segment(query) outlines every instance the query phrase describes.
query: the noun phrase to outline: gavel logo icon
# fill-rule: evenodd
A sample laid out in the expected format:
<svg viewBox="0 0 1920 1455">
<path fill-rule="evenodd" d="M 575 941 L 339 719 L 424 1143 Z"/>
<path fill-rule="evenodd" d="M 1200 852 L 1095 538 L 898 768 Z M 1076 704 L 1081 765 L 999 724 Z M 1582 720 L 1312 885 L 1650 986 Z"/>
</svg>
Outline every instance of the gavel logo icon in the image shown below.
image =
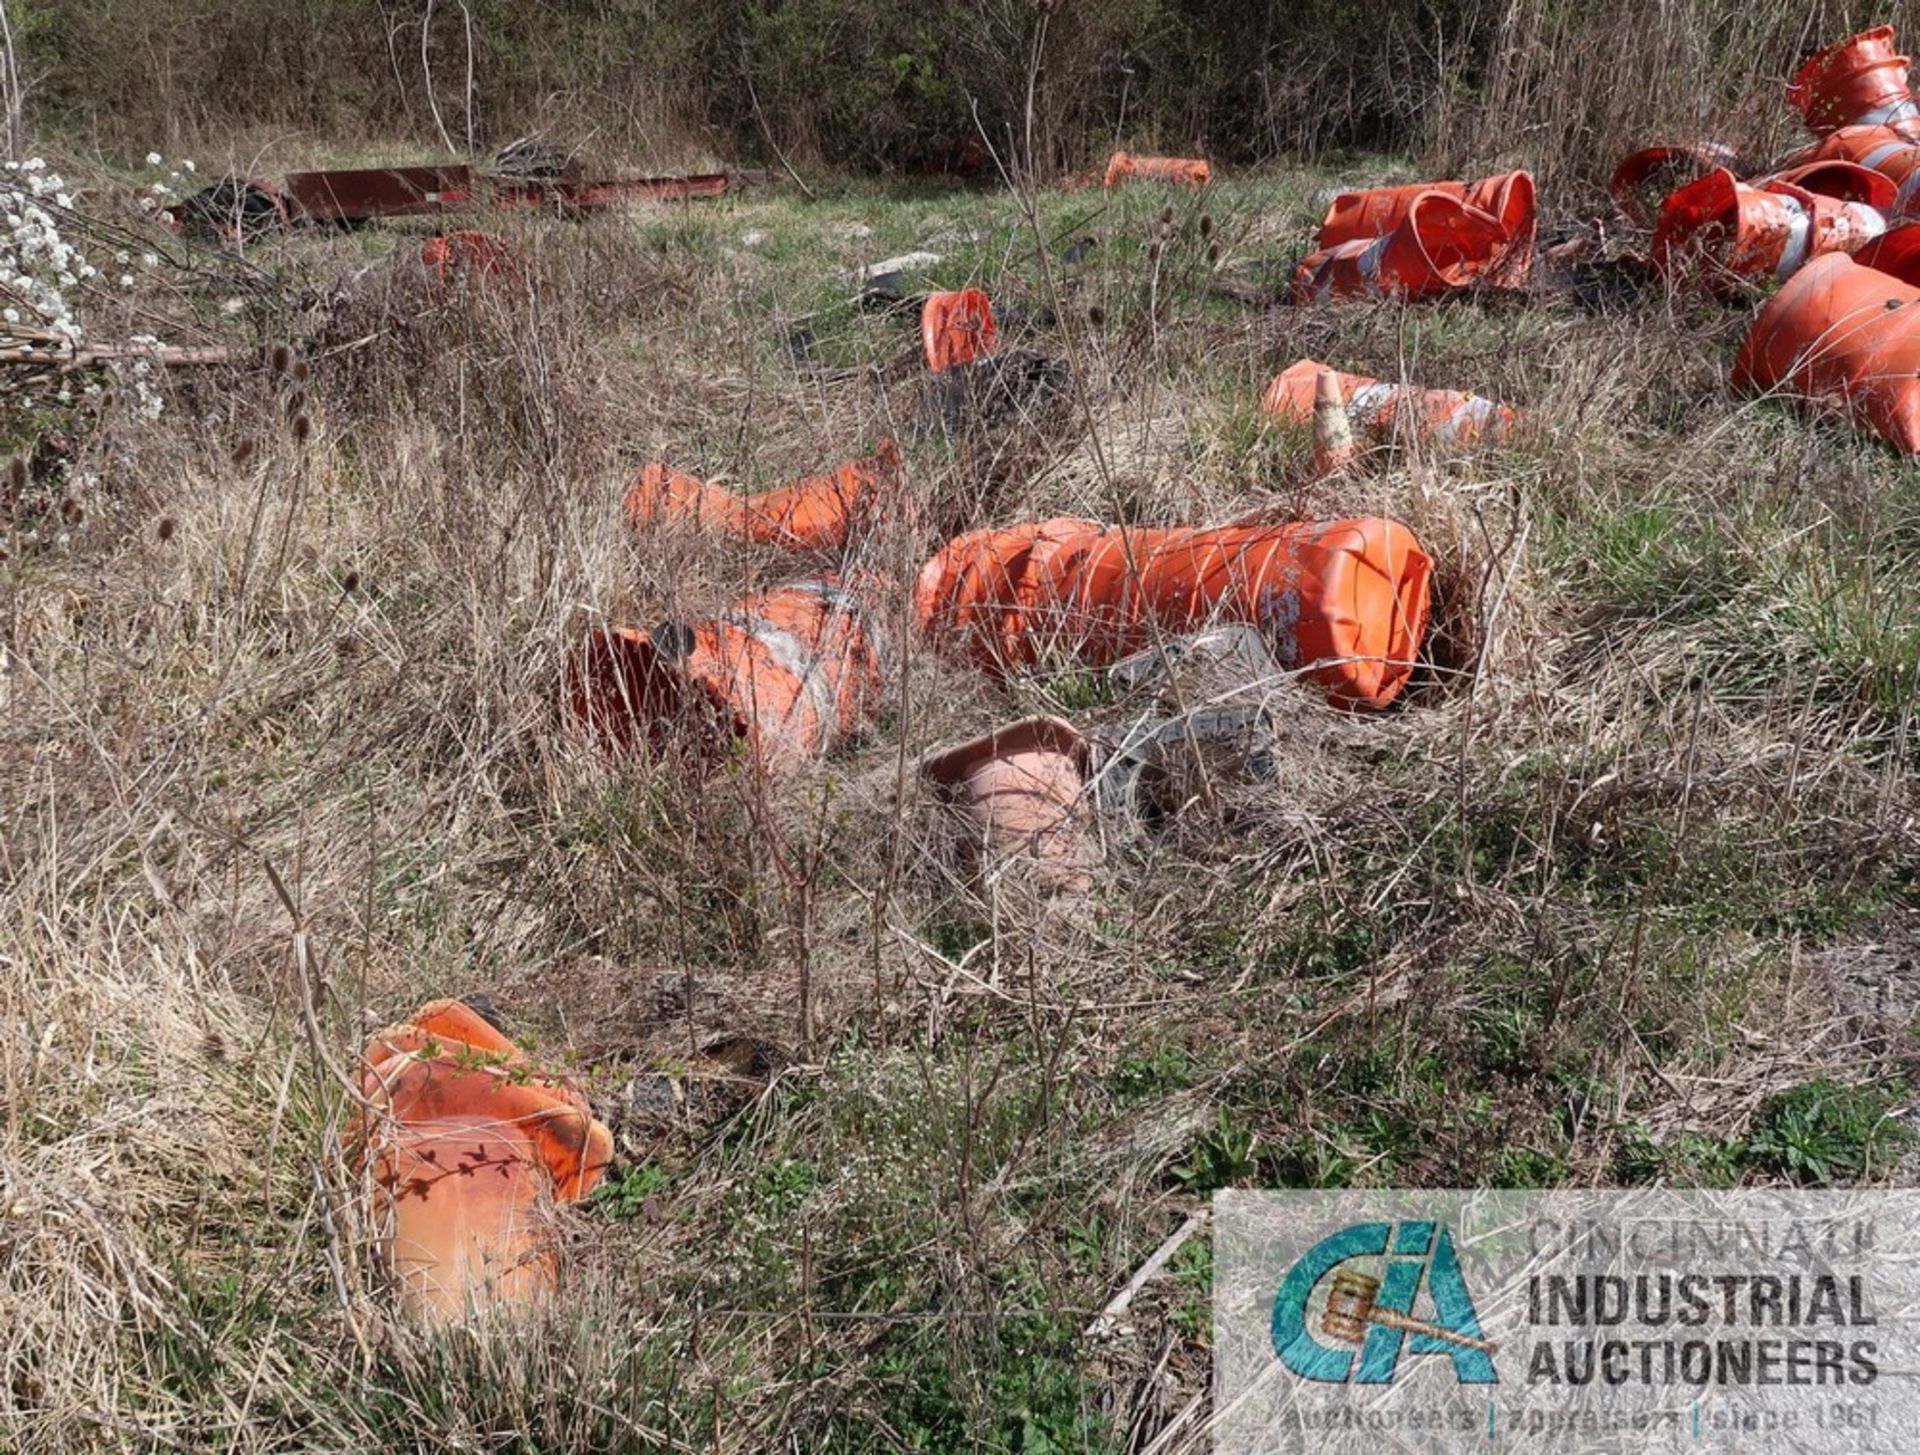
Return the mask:
<svg viewBox="0 0 1920 1455">
<path fill-rule="evenodd" d="M 1348 1270 L 1335 1271 L 1320 1322 L 1321 1333 L 1347 1343 L 1364 1343 L 1370 1323 L 1410 1334 L 1419 1334 L 1491 1355 L 1497 1352 L 1497 1343 L 1463 1334 L 1377 1305 L 1382 1282 L 1377 1278 Z"/>
</svg>

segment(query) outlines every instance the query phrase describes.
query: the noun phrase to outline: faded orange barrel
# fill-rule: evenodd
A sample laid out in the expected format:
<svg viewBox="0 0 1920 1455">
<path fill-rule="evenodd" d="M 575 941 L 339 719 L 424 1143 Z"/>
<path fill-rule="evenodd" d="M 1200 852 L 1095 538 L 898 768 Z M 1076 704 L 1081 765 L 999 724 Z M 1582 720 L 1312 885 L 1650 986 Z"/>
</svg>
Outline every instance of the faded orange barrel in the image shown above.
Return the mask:
<svg viewBox="0 0 1920 1455">
<path fill-rule="evenodd" d="M 1920 107 L 1916 107 L 1908 85 L 1909 58 L 1896 52 L 1893 26 L 1883 25 L 1855 35 L 1823 49 L 1806 62 L 1787 85 L 1788 98 L 1813 132 L 1824 135 L 1846 125 L 1886 125 L 1909 129 L 1920 123 Z"/>
<path fill-rule="evenodd" d="M 1891 229 L 1852 255 L 1858 264 L 1882 272 L 1911 285 L 1920 286 L 1920 223 L 1909 223 Z"/>
<path fill-rule="evenodd" d="M 1111 157 L 1104 175 L 1104 185 L 1108 190 L 1129 180 L 1144 180 L 1195 187 L 1206 187 L 1211 181 L 1211 167 L 1205 160 L 1179 158 L 1134 156 L 1123 151 L 1116 151 Z"/>
<path fill-rule="evenodd" d="M 1149 644 L 1153 623 L 1176 634 L 1227 620 L 1260 627 L 1281 665 L 1311 671 L 1336 703 L 1378 707 L 1391 702 L 1410 676 L 1428 620 L 1430 561 L 1406 526 L 1379 518 L 1212 530 L 1099 528 L 1077 520 L 1046 521 L 1014 533 L 987 530 L 958 538 L 927 563 L 915 587 L 915 613 L 923 629 L 992 667 L 1007 668 L 1058 657 L 1101 666 Z"/>
<path fill-rule="evenodd" d="M 1783 393 L 1820 412 L 1848 416 L 1872 429 L 1906 455 L 1920 453 L 1920 289 L 1839 254 L 1829 254 L 1808 264 L 1763 306 L 1747 336 L 1734 367 L 1735 388 Z"/>
<path fill-rule="evenodd" d="M 1511 240 L 1500 219 L 1446 192 L 1426 189 L 1410 200 L 1392 230 L 1376 238 L 1355 238 L 1311 255 L 1297 267 L 1293 281 L 1294 302 L 1304 304 L 1330 299 L 1405 297 L 1431 297 L 1512 276 L 1508 257 Z"/>
<path fill-rule="evenodd" d="M 1500 443 L 1509 437 L 1518 419 L 1514 409 L 1470 393 L 1385 383 L 1375 378 L 1331 370 L 1313 359 L 1301 359 L 1273 378 L 1261 398 L 1260 411 L 1269 417 L 1289 423 L 1306 424 L 1315 419 L 1317 376 L 1328 372 L 1337 382 L 1352 428 L 1375 438 L 1387 438 L 1404 432 L 1419 439 L 1451 444 Z"/>
<path fill-rule="evenodd" d="M 1726 292 L 1742 280 L 1787 279 L 1810 259 L 1831 252 L 1852 253 L 1888 229 L 1886 213 L 1862 201 L 1843 201 L 1778 178 L 1748 187 L 1722 168 L 1672 193 L 1665 203 L 1653 238 L 1652 257 L 1657 270 L 1671 279 L 1697 280 L 1713 291 Z M 1891 203 L 1894 189 L 1890 181 L 1876 172 L 1844 162 L 1822 162 L 1795 171 L 1828 187 L 1847 189 Z"/>
<path fill-rule="evenodd" d="M 647 465 L 625 499 L 628 518 L 639 527 L 681 522 L 758 543 L 798 550 L 828 550 L 843 547 L 856 524 L 872 517 L 902 490 L 902 461 L 896 442 L 883 440 L 873 456 L 847 463 L 828 473 L 810 476 L 772 490 L 743 496 L 723 486 L 680 473 L 658 463 Z"/>
<path fill-rule="evenodd" d="M 929 370 L 937 372 L 968 364 L 993 351 L 997 337 L 997 327 L 989 296 L 978 288 L 929 294 L 922 311 L 922 343 Z"/>
<path fill-rule="evenodd" d="M 1098 858 L 1097 849 L 1088 834 L 1090 814 L 1083 787 L 1092 756 L 1089 742 L 1070 724 L 1054 716 L 1038 716 L 1004 726 L 961 745 L 932 754 L 922 762 L 922 774 L 970 818 L 979 850 L 980 869 L 990 871 L 1012 856 L 1029 854 L 1046 874 L 1042 887 L 1057 890 L 1085 889 L 1087 868 Z"/>
<path fill-rule="evenodd" d="M 1501 257 L 1489 268 L 1489 275 L 1502 286 L 1521 287 L 1529 276 L 1537 228 L 1535 185 L 1530 172 L 1519 170 L 1472 182 L 1444 181 L 1341 193 L 1332 201 L 1323 220 L 1318 240 L 1321 250 L 1333 249 L 1352 242 L 1381 237 L 1398 229 L 1422 195 L 1438 192 L 1497 219 L 1506 237 Z"/>
<path fill-rule="evenodd" d="M 364 1056 L 358 1085 L 367 1107 L 356 1132 L 372 1171 L 380 1220 L 391 1228 L 390 1260 L 408 1311 L 435 1322 L 449 1322 L 496 1305 L 529 1304 L 551 1291 L 557 1279 L 557 1250 L 550 1226 L 553 1202 L 582 1197 L 596 1185 L 612 1158 L 612 1138 L 571 1083 L 533 1071 L 521 1052 L 472 1009 L 456 1000 L 424 1005 L 408 1022 L 375 1036 Z"/>
<path fill-rule="evenodd" d="M 608 741 L 631 746 L 646 741 L 658 750 L 681 744 L 706 767 L 717 763 L 737 740 L 767 769 L 782 770 L 821 755 L 865 724 L 881 691 L 879 639 L 850 587 L 829 579 L 798 583 L 744 599 L 724 616 L 688 625 L 667 622 L 649 632 L 627 628 L 594 630 L 583 641 L 569 670 L 568 701 L 574 716 Z"/>
</svg>

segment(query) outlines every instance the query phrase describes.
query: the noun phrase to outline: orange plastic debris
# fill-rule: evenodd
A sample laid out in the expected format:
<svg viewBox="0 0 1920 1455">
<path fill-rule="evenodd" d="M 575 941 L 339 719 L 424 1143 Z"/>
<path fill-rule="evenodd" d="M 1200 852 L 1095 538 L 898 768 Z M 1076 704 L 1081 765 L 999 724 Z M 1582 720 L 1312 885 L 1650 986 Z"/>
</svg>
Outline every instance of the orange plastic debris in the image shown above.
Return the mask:
<svg viewBox="0 0 1920 1455">
<path fill-rule="evenodd" d="M 1720 142 L 1702 141 L 1650 147 L 1632 153 L 1618 165 L 1609 181 L 1609 195 L 1625 218 L 1639 226 L 1653 226 L 1662 199 L 1678 186 L 1682 186 L 1715 169 L 1723 168 L 1739 177 L 1743 168 L 1734 149 Z"/>
<path fill-rule="evenodd" d="M 1501 219 L 1447 192 L 1424 188 L 1406 202 L 1393 229 L 1378 238 L 1355 238 L 1312 254 L 1297 267 L 1292 284 L 1295 303 L 1305 304 L 1329 298 L 1432 297 L 1481 283 L 1505 285 L 1515 276 L 1514 240 Z"/>
<path fill-rule="evenodd" d="M 1652 256 L 1656 268 L 1668 278 L 1696 279 L 1713 291 L 1728 292 L 1742 280 L 1788 278 L 1811 258 L 1830 252 L 1853 252 L 1888 229 L 1887 217 L 1880 208 L 1861 201 L 1843 201 L 1778 177 L 1750 187 L 1739 183 L 1728 170 L 1718 169 L 1668 196 L 1653 237 Z M 1800 168 L 1794 173 L 1827 187 L 1872 197 L 1887 205 L 1894 201 L 1894 185 L 1883 175 L 1850 163 L 1828 161 Z"/>
<path fill-rule="evenodd" d="M 922 311 L 922 341 L 929 369 L 936 372 L 968 364 L 993 351 L 997 336 L 997 328 L 989 296 L 978 288 L 950 292 L 935 292 L 927 298 Z"/>
<path fill-rule="evenodd" d="M 1346 243 L 1382 237 L 1399 227 L 1422 195 L 1437 192 L 1459 200 L 1498 220 L 1507 238 L 1500 256 L 1488 269 L 1489 280 L 1506 287 L 1523 287 L 1529 274 L 1537 231 L 1535 188 L 1531 173 L 1520 170 L 1472 182 L 1445 181 L 1341 193 L 1330 205 L 1319 232 L 1319 249 L 1335 249 Z"/>
<path fill-rule="evenodd" d="M 1356 706 L 1384 706 L 1396 696 L 1410 676 L 1427 621 L 1430 561 L 1407 528 L 1385 518 L 1209 530 L 1104 528 L 1090 521 L 1064 518 L 960 536 L 927 562 L 915 586 L 915 616 L 924 631 L 1000 670 L 1059 654 L 1097 667 L 1148 645 L 1152 621 L 1175 633 L 1229 620 L 1259 626 L 1283 666 L 1311 670 L 1335 702 Z"/>
<path fill-rule="evenodd" d="M 1404 430 L 1419 439 L 1452 444 L 1499 443 L 1509 438 L 1518 419 L 1514 409 L 1469 393 L 1384 383 L 1374 378 L 1335 371 L 1312 359 L 1301 359 L 1273 378 L 1262 397 L 1260 411 L 1273 418 L 1301 425 L 1318 418 L 1318 379 L 1331 373 L 1345 403 L 1348 418 L 1357 430 L 1377 438 L 1388 438 Z"/>
<path fill-rule="evenodd" d="M 517 269 L 514 251 L 505 240 L 483 231 L 465 230 L 430 237 L 421 248 L 420 259 L 430 278 L 443 286 L 462 278 L 482 278 L 514 273 Z"/>
<path fill-rule="evenodd" d="M 1197 187 L 1206 187 L 1211 181 L 1210 165 L 1205 160 L 1134 156 L 1123 151 L 1116 151 L 1109 160 L 1104 176 L 1104 185 L 1108 190 L 1128 180 L 1146 180 Z"/>
<path fill-rule="evenodd" d="M 844 464 L 832 473 L 805 477 L 786 486 L 747 496 L 655 463 L 647 465 L 625 499 L 627 516 L 637 526 L 682 522 L 764 544 L 799 550 L 830 550 L 844 546 L 853 527 L 901 488 L 902 461 L 896 442 L 883 440 L 873 456 Z"/>
<path fill-rule="evenodd" d="M 1852 416 L 1908 455 L 1920 453 L 1920 289 L 1841 254 L 1828 254 L 1809 263 L 1764 305 L 1748 334 L 1734 367 L 1735 388 L 1785 392 L 1821 412 Z"/>
<path fill-rule="evenodd" d="M 1788 84 L 1788 99 L 1815 133 L 1824 135 L 1846 125 L 1888 125 L 1908 129 L 1920 122 L 1920 113 L 1908 86 L 1908 57 L 1896 53 L 1893 26 L 1885 24 L 1831 45 L 1808 60 Z"/>
<path fill-rule="evenodd" d="M 359 1128 L 383 1214 L 391 1223 L 390 1259 L 406 1306 L 418 1316 L 444 1323 L 493 1306 L 531 1303 L 554 1288 L 559 1267 L 549 1224 L 554 1200 L 581 1198 L 596 1185 L 612 1158 L 612 1138 L 571 1084 L 531 1071 L 522 1053 L 472 1009 L 456 1000 L 424 1005 L 410 1021 L 380 1034 L 369 1045 L 358 1080 L 370 1109 Z"/>
<path fill-rule="evenodd" d="M 880 638 L 849 587 L 831 578 L 790 585 L 742 600 L 727 615 L 689 625 L 665 623 L 651 632 L 624 628 L 595 630 L 580 644 L 569 672 L 568 701 L 574 716 L 614 743 L 631 746 L 643 739 L 660 749 L 677 740 L 693 749 L 696 759 L 711 767 L 737 739 L 769 770 L 783 770 L 820 755 L 864 723 L 880 695 Z"/>
</svg>

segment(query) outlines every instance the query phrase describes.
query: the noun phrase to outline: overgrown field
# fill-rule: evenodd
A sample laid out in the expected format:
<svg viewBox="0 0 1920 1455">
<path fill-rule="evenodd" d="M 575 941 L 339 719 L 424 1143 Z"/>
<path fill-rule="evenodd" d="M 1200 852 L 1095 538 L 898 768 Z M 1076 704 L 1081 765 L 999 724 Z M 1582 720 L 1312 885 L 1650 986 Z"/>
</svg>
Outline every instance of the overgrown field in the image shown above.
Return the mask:
<svg viewBox="0 0 1920 1455">
<path fill-rule="evenodd" d="M 119 326 L 243 344 L 245 367 L 170 371 L 151 419 L 123 380 L 112 398 L 10 395 L 0 773 L 0 1447 L 34 1450 L 1043 1451 L 1204 1448 L 1209 1329 L 1207 1241 L 1193 1241 L 1115 1327 L 1088 1334 L 1098 1310 L 1216 1188 L 1907 1182 L 1915 1051 L 1920 475 L 1870 439 L 1725 390 L 1749 311 L 1604 277 L 1502 303 L 1297 309 L 1250 302 L 1306 250 L 1328 186 L 1407 175 L 1386 165 L 1229 179 L 1206 194 L 752 189 L 722 201 L 514 229 L 519 273 L 434 297 L 392 269 L 420 234 L 302 235 L 143 274 Z M 621 497 L 646 459 L 763 488 L 897 436 L 923 519 L 836 565 L 900 581 L 956 531 L 1056 514 L 1158 524 L 1384 513 L 1409 523 L 1438 561 L 1439 614 L 1419 681 L 1391 711 L 1362 717 L 1281 685 L 1274 780 L 1196 797 L 1151 833 L 1110 835 L 1087 902 L 1048 908 L 1009 876 L 977 887 L 912 767 L 922 750 L 1038 709 L 1114 735 L 1142 705 L 1065 666 L 998 686 L 901 635 L 882 722 L 826 761 L 774 781 L 609 755 L 572 728 L 559 704 L 566 653 L 590 624 L 686 617 L 823 564 L 624 521 Z M 428 1338 L 394 1323 L 340 1135 L 349 1110 L 340 1076 L 369 1032 L 432 996 L 488 992 L 518 1037 L 581 1074 L 621 1153 L 604 1188 L 568 1217 L 564 1302 L 534 1324 Z M 1355 371 L 1480 392 L 1526 410 L 1517 443 L 1446 460 L 1403 451 L 1333 483 L 1306 483 L 1306 440 L 1258 418 L 1264 382 L 1303 354 Z M 930 280 L 991 291 L 1008 349 L 1046 360 L 958 410 L 924 372 L 913 317 L 856 303 L 855 267 L 914 248 L 940 254 Z"/>
</svg>

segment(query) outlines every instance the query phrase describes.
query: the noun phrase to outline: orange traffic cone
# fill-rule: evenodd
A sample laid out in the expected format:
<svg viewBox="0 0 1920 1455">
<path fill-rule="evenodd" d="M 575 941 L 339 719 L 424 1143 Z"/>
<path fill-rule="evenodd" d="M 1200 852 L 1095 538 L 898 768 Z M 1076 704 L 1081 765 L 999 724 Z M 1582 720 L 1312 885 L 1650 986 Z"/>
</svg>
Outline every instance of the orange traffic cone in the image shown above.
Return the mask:
<svg viewBox="0 0 1920 1455">
<path fill-rule="evenodd" d="M 1315 477 L 1325 477 L 1345 468 L 1353 461 L 1356 451 L 1351 424 L 1339 377 L 1333 370 L 1319 369 L 1315 377 L 1315 396 L 1313 406 L 1313 446 L 1310 469 Z"/>
<path fill-rule="evenodd" d="M 997 336 L 997 327 L 988 295 L 977 288 L 953 292 L 935 292 L 927 298 L 922 311 L 922 343 L 929 369 L 938 372 L 968 364 L 993 351 Z"/>
<path fill-rule="evenodd" d="M 799 550 L 830 550 L 844 546 L 853 527 L 901 490 L 901 457 L 896 442 L 882 440 L 874 456 L 844 464 L 832 473 L 807 477 L 779 488 L 743 497 L 719 484 L 698 480 L 657 463 L 647 465 L 625 499 L 628 518 L 639 527 L 682 522 L 764 544 Z"/>
<path fill-rule="evenodd" d="M 1660 203 L 1671 191 L 1721 167 L 1738 176 L 1745 174 L 1736 152 L 1730 146 L 1709 140 L 1682 144 L 1650 147 L 1632 153 L 1619 164 L 1609 180 L 1609 195 L 1622 215 L 1639 226 L 1652 226 L 1657 219 Z"/>
<path fill-rule="evenodd" d="M 1335 702 L 1355 706 L 1386 706 L 1411 675 L 1427 619 L 1430 561 L 1406 527 L 1378 519 L 1209 530 L 1104 528 L 1086 520 L 1060 519 L 958 537 L 926 564 L 915 587 L 915 616 L 923 630 L 997 669 L 1030 664 L 1054 654 L 1099 666 L 1147 646 L 1152 622 L 1176 634 L 1224 620 L 1259 625 L 1283 667 L 1312 671 Z"/>
<path fill-rule="evenodd" d="M 1155 157 L 1139 157 L 1117 150 L 1110 159 L 1104 175 L 1104 187 L 1110 189 L 1129 180 L 1147 180 L 1196 187 L 1207 187 L 1211 178 L 1210 165 L 1204 160 Z"/>
<path fill-rule="evenodd" d="M 1330 375 L 1351 425 L 1371 437 L 1386 439 L 1405 429 L 1416 439 L 1448 444 L 1498 443 L 1508 439 L 1518 419 L 1514 409 L 1468 393 L 1385 383 L 1373 378 L 1334 371 L 1312 359 L 1302 359 L 1274 377 L 1261 398 L 1260 411 L 1275 419 L 1298 424 L 1313 421 L 1318 434 L 1324 382 Z"/>
<path fill-rule="evenodd" d="M 713 767 L 737 740 L 768 770 L 783 770 L 820 755 L 864 724 L 880 694 L 880 641 L 849 587 L 829 577 L 746 598 L 725 616 L 688 625 L 667 622 L 653 630 L 597 629 L 582 642 L 570 668 L 567 694 L 574 716 L 610 742 L 631 746 L 643 739 L 659 750 L 677 742 L 689 748 L 700 765 Z"/>
<path fill-rule="evenodd" d="M 383 1220 L 391 1220 L 390 1260 L 408 1310 L 431 1321 L 448 1322 L 493 1306 L 528 1304 L 551 1291 L 557 1280 L 557 1254 L 550 1229 L 551 1205 L 591 1192 L 612 1158 L 612 1138 L 570 1083 L 534 1072 L 520 1051 L 471 1008 L 457 1000 L 424 1005 L 408 1022 L 382 1033 L 369 1044 L 358 1080 L 370 1112 L 357 1130 L 371 1167 Z"/>
<path fill-rule="evenodd" d="M 1426 189 L 1407 201 L 1393 230 L 1374 239 L 1355 238 L 1310 255 L 1297 267 L 1293 281 L 1294 302 L 1304 304 L 1331 298 L 1432 297 L 1474 285 L 1511 279 L 1515 272 L 1510 257 L 1514 241 L 1501 219 L 1446 192 Z"/>
<path fill-rule="evenodd" d="M 1470 184 L 1452 180 L 1342 193 L 1333 200 L 1323 220 L 1318 239 L 1320 250 L 1335 249 L 1346 243 L 1383 237 L 1399 227 L 1420 197 L 1437 191 L 1497 219 L 1507 238 L 1499 258 L 1488 268 L 1488 280 L 1505 287 L 1522 287 L 1529 276 L 1537 228 L 1535 189 L 1531 174 L 1523 170 L 1494 176 Z"/>
<path fill-rule="evenodd" d="M 1728 292 L 1744 280 L 1786 279 L 1812 257 L 1831 252 L 1853 252 L 1888 229 L 1886 214 L 1863 201 L 1843 201 L 1778 177 L 1755 186 L 1741 185 L 1726 169 L 1719 169 L 1668 196 L 1653 238 L 1652 257 L 1657 270 L 1671 279 L 1697 280 L 1714 292 Z M 1798 169 L 1795 174 L 1890 205 L 1894 199 L 1894 185 L 1881 174 L 1846 162 L 1822 162 Z"/>
<path fill-rule="evenodd" d="M 1814 259 L 1765 304 L 1749 332 L 1734 367 L 1735 388 L 1784 392 L 1823 412 L 1846 415 L 1874 430 L 1906 455 L 1920 453 L 1920 289 L 1837 253 Z"/>
<path fill-rule="evenodd" d="M 1920 111 L 1908 87 L 1908 57 L 1896 53 L 1893 26 L 1884 25 L 1831 45 L 1808 60 L 1788 84 L 1788 98 L 1814 133 L 1824 135 L 1844 126 L 1884 125 L 1912 131 L 1920 124 Z"/>
</svg>

